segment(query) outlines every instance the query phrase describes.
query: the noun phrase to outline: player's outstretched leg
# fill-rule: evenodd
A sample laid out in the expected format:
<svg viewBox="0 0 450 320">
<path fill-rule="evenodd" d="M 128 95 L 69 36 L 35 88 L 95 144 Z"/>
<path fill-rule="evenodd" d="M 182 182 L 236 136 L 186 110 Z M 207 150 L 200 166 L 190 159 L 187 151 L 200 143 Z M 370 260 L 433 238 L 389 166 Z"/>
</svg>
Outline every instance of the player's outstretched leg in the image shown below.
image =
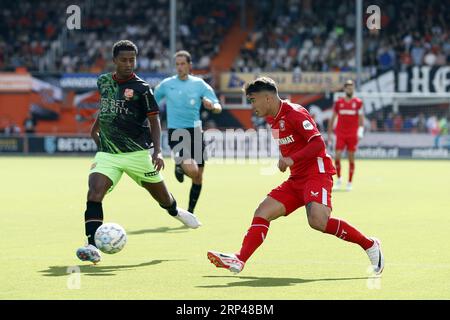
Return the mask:
<svg viewBox="0 0 450 320">
<path fill-rule="evenodd" d="M 371 237 L 369 238 L 373 241 L 373 245 L 368 249 L 366 251 L 367 254 L 371 263 L 374 273 L 378 275 L 381 274 L 384 269 L 384 257 L 381 248 L 381 243 L 377 238 Z"/>
<path fill-rule="evenodd" d="M 213 263 L 216 267 L 221 268 L 229 269 L 232 273 L 238 273 L 242 271 L 246 263 L 241 260 L 234 254 L 222 253 L 214 251 L 208 251 L 207 256 L 211 263 Z"/>
<path fill-rule="evenodd" d="M 194 214 L 188 211 L 178 207 L 176 207 L 176 202 L 174 198 L 173 199 L 173 203 L 171 207 L 165 209 L 172 215 L 170 212 L 171 212 L 171 208 L 175 207 L 176 209 L 177 214 L 172 216 L 176 219 L 180 221 L 186 226 L 190 228 L 195 229 L 201 226 L 202 224 Z"/>
<path fill-rule="evenodd" d="M 270 224 L 271 221 L 285 214 L 285 208 L 280 202 L 270 197 L 266 197 L 266 199 L 260 204 L 255 213 L 252 223 L 243 240 L 239 253 L 233 254 L 223 253 L 215 251 L 208 251 L 207 256 L 211 263 L 212 263 L 217 267 L 227 269 L 234 273 L 239 273 L 244 267 L 247 261 L 256 250 L 264 241 L 266 239 Z"/>
<path fill-rule="evenodd" d="M 384 259 L 381 250 L 380 242 L 373 238 L 368 238 L 354 227 L 345 221 L 341 219 L 330 217 L 331 209 L 323 204 L 314 202 L 310 202 L 306 206 L 309 224 L 312 228 L 337 237 L 345 241 L 355 243 L 361 246 L 365 250 L 368 255 L 375 273 L 380 274 L 384 267 Z"/>
<path fill-rule="evenodd" d="M 157 183 L 143 183 L 143 187 L 148 190 L 148 191 L 152 196 L 159 204 L 163 208 L 172 216 L 176 219 L 180 221 L 186 226 L 190 228 L 195 229 L 201 226 L 202 224 L 195 215 L 181 208 L 177 207 L 177 203 L 173 195 L 169 193 L 163 180 Z"/>
<path fill-rule="evenodd" d="M 181 208 L 177 207 L 177 203 L 175 199 L 171 194 L 171 204 L 167 205 L 165 205 L 161 203 L 159 203 L 161 207 L 165 209 L 168 213 L 176 219 L 180 221 L 186 226 L 190 228 L 195 229 L 201 226 L 202 224 L 194 214 L 188 211 Z"/>
</svg>

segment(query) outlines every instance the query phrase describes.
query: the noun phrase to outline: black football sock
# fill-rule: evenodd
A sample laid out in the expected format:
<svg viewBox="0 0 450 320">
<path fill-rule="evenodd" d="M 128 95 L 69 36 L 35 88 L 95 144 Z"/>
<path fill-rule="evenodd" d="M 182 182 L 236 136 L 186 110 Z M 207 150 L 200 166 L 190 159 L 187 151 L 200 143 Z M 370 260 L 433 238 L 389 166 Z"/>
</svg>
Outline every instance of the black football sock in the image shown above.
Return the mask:
<svg viewBox="0 0 450 320">
<path fill-rule="evenodd" d="M 100 202 L 87 201 L 87 208 L 85 212 L 85 232 L 88 239 L 88 243 L 95 246 L 95 233 L 98 228 L 103 224 L 103 214 L 102 203 Z"/>
<path fill-rule="evenodd" d="M 177 203 L 175 199 L 172 194 L 173 203 L 167 207 L 166 207 L 161 204 L 159 205 L 163 208 L 168 211 L 168 213 L 172 216 L 177 216 L 178 212 L 177 207 Z"/>
<path fill-rule="evenodd" d="M 192 213 L 193 213 L 198 200 L 201 192 L 202 186 L 202 184 L 195 184 L 193 183 L 191 187 L 189 198 L 189 207 L 188 211 Z"/>
<path fill-rule="evenodd" d="M 175 167 L 175 175 L 177 180 L 181 183 L 184 181 L 184 171 L 181 165 L 180 164 L 176 164 Z"/>
</svg>

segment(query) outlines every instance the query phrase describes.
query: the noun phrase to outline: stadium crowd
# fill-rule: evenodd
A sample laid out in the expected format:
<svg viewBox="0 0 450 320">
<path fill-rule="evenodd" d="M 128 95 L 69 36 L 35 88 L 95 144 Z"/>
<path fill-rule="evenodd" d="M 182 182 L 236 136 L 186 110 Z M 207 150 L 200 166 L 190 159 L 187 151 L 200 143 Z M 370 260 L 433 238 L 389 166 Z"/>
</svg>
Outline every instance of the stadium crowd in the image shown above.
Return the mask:
<svg viewBox="0 0 450 320">
<path fill-rule="evenodd" d="M 44 1 L 23 0 L 19 1 L 3 1 L 0 13 L 0 71 L 13 71 L 18 67 L 24 67 L 33 72 L 39 71 L 64 73 L 81 72 L 99 73 L 112 68 L 110 50 L 115 40 L 128 38 L 139 46 L 138 72 L 158 72 L 171 70 L 169 47 L 170 14 L 169 9 L 170 0 L 155 0 L 150 2 L 118 0 L 80 0 L 76 2 L 81 9 L 81 30 L 68 30 L 65 23 L 69 15 L 66 10 L 74 2 L 70 0 L 50 0 Z M 327 0 L 242 0 L 246 4 L 247 16 L 254 17 L 254 25 L 233 66 L 232 71 L 252 72 L 273 71 L 352 71 L 355 67 L 355 48 L 354 35 L 356 22 L 354 0 L 331 1 Z M 381 30 L 363 29 L 364 48 L 363 63 L 373 74 L 390 69 L 403 69 L 412 65 L 440 66 L 450 64 L 450 26 L 447 18 L 450 14 L 450 6 L 439 0 L 394 1 L 375 0 L 363 2 L 363 9 L 370 5 L 378 5 L 381 10 Z M 218 53 L 220 43 L 235 20 L 240 18 L 241 2 L 224 0 L 177 0 L 177 16 L 178 24 L 177 49 L 186 49 L 192 53 L 194 68 L 207 70 L 213 57 Z M 448 127 L 447 117 L 439 113 L 397 114 L 387 112 L 370 114 L 368 127 L 373 131 L 424 132 L 434 133 L 440 128 Z M 19 125 L 7 122 L 0 124 L 5 133 L 14 134 L 20 129 Z M 262 120 L 254 125 L 263 126 Z"/>
<path fill-rule="evenodd" d="M 149 2 L 136 1 L 82 0 L 76 2 L 81 10 L 81 29 L 70 30 L 66 29 L 66 21 L 69 16 L 65 10 L 74 2 L 69 0 L 56 1 L 52 0 L 39 2 L 28 0 L 2 3 L 2 9 L 0 13 L 0 68 L 4 70 L 13 70 L 17 67 L 26 67 L 29 71 L 86 72 L 102 72 L 110 62 L 112 44 L 118 39 L 132 39 L 140 49 L 138 60 L 139 71 L 164 71 L 170 69 L 169 37 L 170 23 L 169 0 L 157 0 Z M 186 49 L 192 53 L 196 68 L 205 69 L 209 67 L 210 60 L 218 51 L 220 42 L 236 15 L 237 7 L 232 1 L 216 0 L 205 5 L 206 1 L 178 1 L 177 13 L 179 33 L 177 40 L 177 49 Z"/>
<path fill-rule="evenodd" d="M 67 17 L 66 8 L 74 2 L 69 0 L 36 2 L 29 0 L 2 2 L 0 17 L 0 69 L 13 71 L 15 67 L 24 66 L 31 71 L 96 72 L 103 70 L 110 60 L 109 48 L 117 38 L 127 38 L 135 41 L 141 50 L 138 62 L 140 71 L 157 71 L 168 70 L 170 62 L 169 45 L 169 0 L 157 0 L 149 2 L 130 1 L 82 0 L 77 2 L 81 9 L 81 29 L 69 31 L 65 26 Z M 234 71 L 349 71 L 355 68 L 355 49 L 354 34 L 356 22 L 354 0 L 335 1 L 319 0 L 294 0 L 284 1 L 262 0 L 255 1 L 247 0 L 248 8 L 255 18 L 255 25 L 233 66 Z M 446 17 L 450 16 L 450 7 L 438 0 L 396 1 L 378 0 L 370 2 L 381 7 L 381 29 L 371 31 L 364 27 L 364 65 L 375 71 L 406 67 L 412 65 L 444 65 L 450 63 L 449 23 Z M 220 42 L 235 19 L 239 17 L 239 3 L 235 1 L 218 0 L 214 1 L 192 1 L 178 0 L 178 28 L 177 49 L 186 49 L 192 52 L 195 68 L 208 69 L 212 58 L 217 54 Z"/>
<path fill-rule="evenodd" d="M 255 8 L 256 24 L 234 65 L 234 70 L 244 72 L 275 71 L 350 71 L 355 69 L 355 44 L 354 37 L 356 22 L 354 0 L 335 1 L 319 0 L 312 1 L 296 0 L 282 1 L 260 0 Z M 363 29 L 363 63 L 372 73 L 398 67 L 403 68 L 413 65 L 444 65 L 450 63 L 450 26 L 448 22 L 450 8 L 445 2 L 419 0 L 415 1 L 378 1 L 364 2 L 364 8 L 369 5 L 378 5 L 381 10 L 381 30 Z"/>
<path fill-rule="evenodd" d="M 442 134 L 447 135 L 450 118 L 450 114 L 436 112 L 427 114 L 422 112 L 415 115 L 389 112 L 386 114 L 382 110 L 369 116 L 368 120 L 370 124 L 370 131 L 375 132 L 402 132 L 425 133 L 429 133 L 435 135 Z"/>
</svg>

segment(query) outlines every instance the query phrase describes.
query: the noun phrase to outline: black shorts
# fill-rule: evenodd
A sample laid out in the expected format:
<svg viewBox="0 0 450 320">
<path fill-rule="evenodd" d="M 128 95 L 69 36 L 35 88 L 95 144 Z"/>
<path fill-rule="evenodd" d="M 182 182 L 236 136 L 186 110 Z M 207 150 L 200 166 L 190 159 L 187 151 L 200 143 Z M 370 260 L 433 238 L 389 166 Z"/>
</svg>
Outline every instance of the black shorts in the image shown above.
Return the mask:
<svg viewBox="0 0 450 320">
<path fill-rule="evenodd" d="M 205 163 L 206 158 L 205 149 L 205 144 L 203 134 L 203 130 L 199 127 L 195 128 L 188 128 L 172 129 L 168 129 L 168 142 L 171 149 L 175 155 L 175 160 L 178 165 L 182 160 L 190 159 L 194 159 L 197 163 L 199 167 L 203 167 Z"/>
</svg>

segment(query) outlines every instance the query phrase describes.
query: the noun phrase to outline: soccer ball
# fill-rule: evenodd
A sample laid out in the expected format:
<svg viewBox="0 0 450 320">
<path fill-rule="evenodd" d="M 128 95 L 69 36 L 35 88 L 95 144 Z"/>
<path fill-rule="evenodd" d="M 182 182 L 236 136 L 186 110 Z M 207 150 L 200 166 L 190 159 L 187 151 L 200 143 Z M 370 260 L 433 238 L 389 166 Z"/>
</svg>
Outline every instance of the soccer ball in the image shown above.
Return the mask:
<svg viewBox="0 0 450 320">
<path fill-rule="evenodd" d="M 115 223 L 105 223 L 98 228 L 95 234 L 95 243 L 97 248 L 103 252 L 107 254 L 113 254 L 121 251 L 127 242 L 127 238 L 125 230 L 119 225 Z"/>
</svg>

